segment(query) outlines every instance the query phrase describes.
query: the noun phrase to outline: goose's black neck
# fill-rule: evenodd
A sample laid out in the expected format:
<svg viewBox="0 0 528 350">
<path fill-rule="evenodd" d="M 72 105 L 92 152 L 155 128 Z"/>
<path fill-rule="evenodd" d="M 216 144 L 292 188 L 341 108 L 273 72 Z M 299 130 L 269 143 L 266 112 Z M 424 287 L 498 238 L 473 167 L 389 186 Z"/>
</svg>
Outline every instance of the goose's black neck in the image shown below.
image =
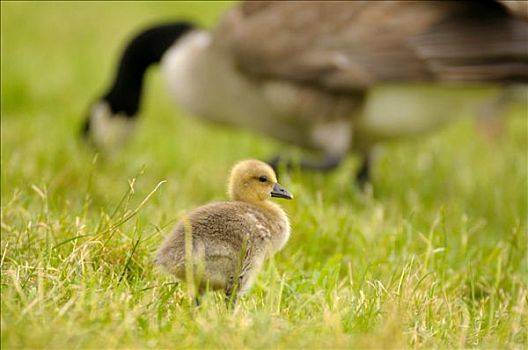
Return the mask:
<svg viewBox="0 0 528 350">
<path fill-rule="evenodd" d="M 144 75 L 148 67 L 153 64 L 158 63 L 167 49 L 173 45 L 181 36 L 194 28 L 191 23 L 183 22 L 164 24 L 149 28 L 141 32 L 131 40 L 124 51 L 120 60 L 116 76 L 111 87 L 102 99 L 108 103 L 113 114 L 121 113 L 129 117 L 133 117 L 137 114 L 140 103 Z"/>
</svg>

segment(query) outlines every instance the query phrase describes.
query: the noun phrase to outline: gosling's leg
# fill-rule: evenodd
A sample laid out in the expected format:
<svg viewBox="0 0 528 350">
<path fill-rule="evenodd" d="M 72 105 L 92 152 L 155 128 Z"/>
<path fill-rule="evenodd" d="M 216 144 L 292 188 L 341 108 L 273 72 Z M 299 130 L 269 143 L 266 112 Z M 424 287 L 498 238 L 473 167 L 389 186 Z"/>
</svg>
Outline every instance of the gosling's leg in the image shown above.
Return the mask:
<svg viewBox="0 0 528 350">
<path fill-rule="evenodd" d="M 226 289 L 226 303 L 228 307 L 234 307 L 237 301 L 239 296 L 247 292 L 251 284 L 250 280 L 250 276 L 252 276 L 251 269 L 251 265 L 246 261 L 244 265 L 243 270 L 238 277 L 236 282 L 234 282 L 234 278 L 232 276 Z"/>
<path fill-rule="evenodd" d="M 234 278 L 235 277 L 231 276 L 227 287 L 225 291 L 225 301 L 226 305 L 229 309 L 234 307 L 238 299 L 239 290 L 240 286 L 240 277 L 236 283 L 235 284 Z"/>
<path fill-rule="evenodd" d="M 226 306 L 228 309 L 232 309 L 236 304 L 238 297 L 238 293 L 234 292 L 235 293 L 226 293 L 225 300 Z"/>
</svg>

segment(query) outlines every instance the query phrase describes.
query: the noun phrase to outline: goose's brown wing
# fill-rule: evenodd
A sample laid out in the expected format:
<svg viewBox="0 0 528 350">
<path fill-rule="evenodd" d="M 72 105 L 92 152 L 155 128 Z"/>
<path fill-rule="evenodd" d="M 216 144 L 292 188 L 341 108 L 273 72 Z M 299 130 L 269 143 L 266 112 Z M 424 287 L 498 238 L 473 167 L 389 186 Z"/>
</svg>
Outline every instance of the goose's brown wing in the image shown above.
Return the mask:
<svg viewBox="0 0 528 350">
<path fill-rule="evenodd" d="M 468 82 L 491 81 L 528 81 L 528 16 L 524 17 L 522 10 L 508 9 L 498 2 L 424 1 L 365 2 L 361 1 L 337 2 L 257 2 L 251 1 L 240 4 L 225 15 L 215 32 L 215 42 L 232 55 L 239 68 L 248 73 L 264 78 L 293 80 L 335 90 L 352 90 L 364 88 L 379 82 L 424 81 L 447 81 Z M 519 16 L 512 15 L 509 11 L 521 11 Z"/>
</svg>

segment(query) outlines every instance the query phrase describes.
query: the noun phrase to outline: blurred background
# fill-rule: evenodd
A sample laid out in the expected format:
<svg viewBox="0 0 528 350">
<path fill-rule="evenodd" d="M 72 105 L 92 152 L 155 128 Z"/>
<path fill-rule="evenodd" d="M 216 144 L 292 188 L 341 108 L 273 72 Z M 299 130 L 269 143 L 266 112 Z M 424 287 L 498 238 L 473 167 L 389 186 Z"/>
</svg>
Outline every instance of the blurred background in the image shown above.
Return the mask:
<svg viewBox="0 0 528 350">
<path fill-rule="evenodd" d="M 127 41 L 141 29 L 148 25 L 169 20 L 189 19 L 205 27 L 211 27 L 232 2 L 120 3 L 94 3 L 26 2 L 3 4 L 2 43 L 2 160 L 11 178 L 20 181 L 34 176 L 38 167 L 39 180 L 69 187 L 72 181 L 84 182 L 81 178 L 66 173 L 76 166 L 83 168 L 94 154 L 78 142 L 78 132 L 91 104 L 100 96 L 113 79 L 119 57 Z M 134 138 L 123 152 L 103 165 L 132 172 L 145 163 L 157 176 L 168 177 L 190 171 L 197 172 L 188 178 L 212 185 L 212 189 L 222 183 L 222 177 L 210 178 L 207 169 L 217 168 L 222 175 L 234 160 L 246 157 L 255 157 L 265 159 L 285 149 L 296 155 L 294 148 L 243 130 L 212 125 L 190 118 L 171 101 L 157 67 L 147 73 L 139 123 Z M 494 133 L 491 143 L 472 137 L 474 122 L 468 118 L 457 123 L 459 126 L 443 132 L 449 140 L 438 139 L 438 132 L 408 142 L 391 144 L 384 150 L 397 153 L 381 156 L 374 169 L 377 189 L 382 193 L 388 188 L 394 192 L 402 174 L 393 171 L 392 164 L 410 171 L 402 177 L 408 180 L 410 175 L 419 187 L 424 179 L 437 180 L 442 183 L 431 186 L 456 186 L 448 172 L 462 171 L 463 167 L 451 166 L 442 174 L 442 163 L 451 164 L 464 146 L 463 142 L 484 142 L 478 154 L 497 154 L 504 146 L 499 139 L 505 138 L 521 150 L 527 141 L 523 106 L 518 104 L 505 111 L 506 125 L 491 125 L 508 129 Z M 353 155 L 334 176 L 341 174 L 341 185 L 348 190 L 351 173 L 358 165 Z M 456 180 L 475 187 L 477 179 L 459 173 Z M 504 169 L 502 160 L 492 161 L 486 165 Z M 423 142 L 438 147 L 425 152 Z M 523 166 L 522 162 L 515 162 L 506 168 Z M 432 171 L 436 176 L 429 176 L 422 171 Z M 322 178 L 317 173 L 309 177 Z M 65 162 L 71 166 L 63 168 Z"/>
<path fill-rule="evenodd" d="M 225 199 L 226 174 L 235 161 L 248 157 L 264 159 L 285 149 L 294 154 L 301 154 L 301 150 L 243 130 L 209 124 L 188 117 L 169 97 L 157 67 L 147 74 L 141 117 L 135 135 L 120 153 L 110 158 L 99 155 L 80 141 L 79 131 L 89 106 L 111 82 L 122 47 L 140 29 L 155 22 L 185 18 L 210 28 L 231 2 L 208 2 L 1 2 L 1 174 L 3 275 L 28 282 L 18 289 L 10 281 L 2 281 L 2 344 L 37 346 L 44 344 L 63 346 L 76 337 L 93 346 L 98 340 L 76 332 L 76 327 L 102 330 L 111 338 L 118 320 L 79 315 L 65 323 L 54 308 L 63 306 L 68 297 L 61 294 L 54 303 L 43 303 L 41 309 L 21 312 L 39 292 L 39 262 L 51 266 L 45 279 L 60 287 L 65 285 L 59 272 L 69 268 L 81 287 L 63 287 L 73 294 L 84 286 L 97 286 L 95 272 L 78 271 L 76 236 L 99 232 L 97 228 L 136 208 L 161 180 L 167 180 L 131 222 L 126 223 L 107 245 L 107 251 L 98 258 L 108 274 L 122 278 L 121 266 L 128 262 L 130 243 L 139 232 L 149 232 L 149 239 L 136 250 L 123 285 L 116 289 L 141 304 L 145 295 L 137 296 L 135 291 L 154 286 L 160 278 L 149 263 L 151 254 L 183 210 L 208 201 Z M 276 258 L 276 267 L 263 274 L 252 295 L 264 304 L 267 288 L 263 282 L 275 275 L 275 286 L 286 285 L 282 302 L 288 309 L 256 311 L 262 304 L 250 304 L 248 312 L 235 317 L 267 321 L 250 331 L 263 335 L 245 343 L 255 346 L 297 346 L 302 337 L 295 328 L 311 333 L 307 323 L 321 328 L 326 336 L 320 346 L 347 346 L 351 344 L 383 344 L 380 339 L 395 339 L 394 344 L 462 345 L 526 344 L 526 330 L 520 329 L 517 320 L 526 320 L 526 307 L 502 328 L 484 327 L 467 337 L 454 330 L 427 336 L 412 328 L 423 337 L 412 340 L 407 331 L 394 331 L 391 325 L 410 325 L 412 316 L 383 327 L 384 303 L 374 312 L 346 309 L 360 299 L 316 294 L 326 286 L 325 274 L 352 280 L 352 293 L 364 293 L 374 301 L 386 298 L 382 289 L 370 289 L 368 281 L 381 281 L 392 291 L 404 267 L 407 275 L 416 277 L 412 296 L 447 293 L 455 308 L 468 308 L 474 316 L 482 309 L 489 326 L 501 318 L 496 304 L 512 311 L 526 294 L 527 170 L 528 131 L 526 106 L 514 105 L 505 112 L 501 131 L 490 137 L 482 135 L 470 115 L 439 131 L 412 140 L 385 145 L 374 166 L 373 193 L 363 193 L 354 186 L 351 175 L 358 166 L 358 159 L 351 154 L 340 168 L 327 174 L 295 171 L 282 175 L 281 182 L 295 194 L 296 201 L 283 204 L 291 219 L 294 233 L 285 251 Z M 174 320 L 180 306 L 171 304 L 152 311 L 173 316 L 152 326 L 135 313 L 126 334 L 129 346 L 167 346 L 169 339 L 158 336 L 178 326 Z M 448 320 L 446 307 L 439 306 L 428 314 L 425 328 L 444 327 L 433 318 Z M 186 345 L 229 346 L 208 338 L 206 328 L 203 342 L 186 339 Z M 121 305 L 120 296 L 108 293 L 106 311 Z M 277 331 L 282 337 L 268 337 L 263 329 L 281 319 Z M 364 335 L 365 343 L 350 343 L 349 334 Z M 329 329 L 334 312 L 343 329 Z M 63 340 L 48 331 L 65 326 Z M 210 337 L 218 335 L 225 324 L 219 321 Z M 448 333 L 460 338 L 453 342 L 445 341 Z M 480 321 L 470 316 L 469 323 L 472 328 Z M 19 295 L 19 289 L 30 295 L 28 301 Z M 422 282 L 421 277 L 431 272 L 433 277 Z M 485 296 L 476 302 L 475 290 Z M 305 341 L 318 341 L 316 333 Z M 227 316 L 218 310 L 218 320 Z M 127 197 L 125 208 L 119 203 Z"/>
</svg>

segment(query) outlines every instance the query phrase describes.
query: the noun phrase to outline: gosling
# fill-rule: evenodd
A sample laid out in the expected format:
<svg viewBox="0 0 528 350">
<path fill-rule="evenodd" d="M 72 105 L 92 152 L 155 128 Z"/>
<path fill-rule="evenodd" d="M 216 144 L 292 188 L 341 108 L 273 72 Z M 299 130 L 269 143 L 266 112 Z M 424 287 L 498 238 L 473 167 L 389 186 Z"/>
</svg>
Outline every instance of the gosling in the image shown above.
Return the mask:
<svg viewBox="0 0 528 350">
<path fill-rule="evenodd" d="M 278 184 L 275 173 L 269 165 L 257 160 L 245 160 L 236 164 L 231 171 L 228 186 L 230 201 L 213 203 L 194 209 L 180 222 L 162 244 L 157 254 L 156 263 L 165 270 L 183 281 L 190 272 L 201 295 L 207 289 L 225 291 L 226 301 L 234 303 L 238 297 L 249 290 L 265 260 L 284 247 L 290 235 L 290 225 L 287 215 L 279 205 L 270 201 L 271 197 L 293 199 L 292 194 Z"/>
</svg>

